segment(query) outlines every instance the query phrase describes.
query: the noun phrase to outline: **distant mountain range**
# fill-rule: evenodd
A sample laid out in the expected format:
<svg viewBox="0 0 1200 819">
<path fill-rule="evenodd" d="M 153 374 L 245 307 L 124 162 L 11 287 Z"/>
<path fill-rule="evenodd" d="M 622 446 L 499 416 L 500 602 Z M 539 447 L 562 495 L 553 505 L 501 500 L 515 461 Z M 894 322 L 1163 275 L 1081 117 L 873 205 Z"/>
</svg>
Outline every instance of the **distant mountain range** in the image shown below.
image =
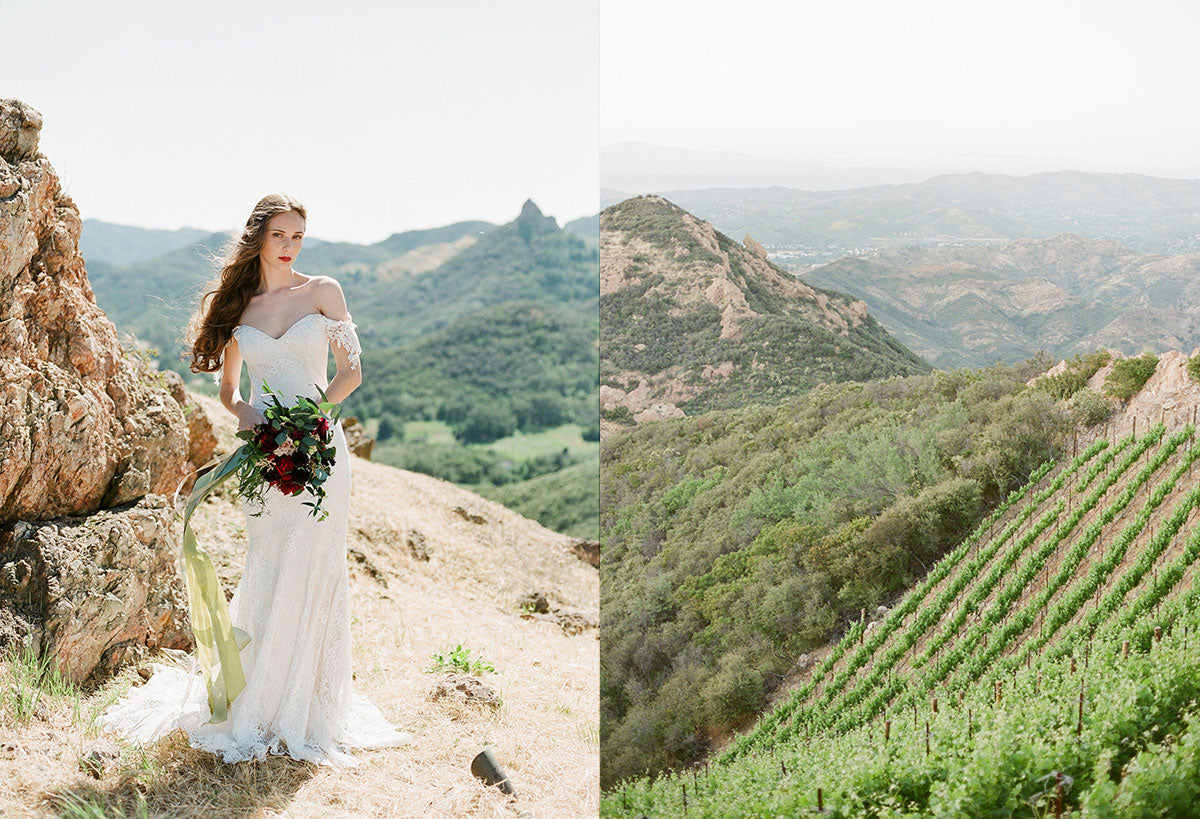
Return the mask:
<svg viewBox="0 0 1200 819">
<path fill-rule="evenodd" d="M 80 250 L 88 267 L 94 262 L 120 266 L 154 258 L 172 251 L 186 247 L 211 235 L 212 231 L 187 227 L 174 230 L 158 230 L 111 223 L 91 218 L 83 220 L 80 241 Z"/>
<path fill-rule="evenodd" d="M 1058 359 L 1104 347 L 1135 355 L 1147 347 L 1157 350 L 1191 349 L 1200 343 L 1200 253 L 1164 256 L 1136 252 L 1116 243 L 1063 234 L 1045 239 L 1024 239 L 997 245 L 945 248 L 889 248 L 864 257 L 844 258 L 805 272 L 805 282 L 855 293 L 896 337 L 939 368 L 1013 363 L 1043 350 Z"/>
<path fill-rule="evenodd" d="M 789 269 L 801 269 L 839 257 L 883 248 L 919 245 L 996 243 L 1022 238 L 1041 238 L 1068 232 L 1094 239 L 1114 240 L 1142 252 L 1177 253 L 1200 251 L 1200 180 L 1168 179 L 1142 175 L 1064 171 L 1020 176 L 980 173 L 940 175 L 921 182 L 832 190 L 805 190 L 783 187 L 634 191 L 659 193 L 732 236 L 750 235 L 767 246 L 774 261 Z M 629 195 L 618 190 L 602 191 L 602 204 L 612 203 Z"/>
<path fill-rule="evenodd" d="M 435 229 L 401 232 L 372 245 L 324 241 L 303 249 L 296 268 L 309 275 L 328 274 L 341 283 L 365 345 L 376 349 L 412 341 L 479 309 L 512 301 L 524 301 L 577 309 L 581 321 L 594 323 L 598 294 L 596 249 L 577 236 L 560 229 L 553 218 L 544 216 L 533 202 L 526 202 L 518 219 L 503 226 L 471 220 Z M 160 350 L 161 363 L 192 377 L 177 360 L 182 352 L 182 330 L 214 268 L 209 256 L 217 253 L 229 234 L 205 234 L 187 245 L 131 264 L 118 264 L 102 253 L 87 260 L 88 274 L 98 302 L 119 329 L 151 343 Z M 137 236 L 136 229 L 88 221 L 80 245 L 99 247 L 114 236 Z M 146 231 L 151 235 L 130 241 L 130 248 L 168 241 L 161 231 Z M 89 228 L 100 239 L 88 242 Z"/>
<path fill-rule="evenodd" d="M 612 412 L 622 406 L 638 420 L 777 400 L 800 393 L 817 384 L 926 372 L 930 366 L 888 334 L 868 313 L 865 304 L 844 294 L 811 288 L 767 260 L 765 250 L 753 243 L 745 247 L 660 196 L 630 198 L 601 212 L 601 404 Z"/>
</svg>

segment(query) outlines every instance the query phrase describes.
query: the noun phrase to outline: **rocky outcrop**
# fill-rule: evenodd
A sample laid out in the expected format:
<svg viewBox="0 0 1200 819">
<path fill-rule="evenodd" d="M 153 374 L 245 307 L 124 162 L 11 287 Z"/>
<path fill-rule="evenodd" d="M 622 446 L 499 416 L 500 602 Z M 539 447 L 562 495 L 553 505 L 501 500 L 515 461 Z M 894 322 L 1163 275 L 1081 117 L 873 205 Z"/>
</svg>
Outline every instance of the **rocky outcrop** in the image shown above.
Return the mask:
<svg viewBox="0 0 1200 819">
<path fill-rule="evenodd" d="M 77 682 L 106 676 L 128 661 L 139 660 L 159 645 L 170 647 L 190 646 L 190 636 L 185 622 L 186 599 L 176 576 L 174 538 L 168 501 L 160 495 L 148 495 L 133 504 L 84 516 L 69 516 L 37 522 L 19 522 L 0 531 L 0 601 L 0 637 L 28 635 L 36 647 L 46 649 L 58 659 L 59 668 Z"/>
<path fill-rule="evenodd" d="M 1144 425 L 1161 421 L 1173 427 L 1193 420 L 1195 410 L 1200 404 L 1200 384 L 1191 378 L 1187 370 L 1189 355 L 1181 351 L 1173 350 L 1160 355 L 1155 372 L 1124 409 L 1123 418 L 1131 419 L 1135 417 L 1142 419 Z M 1199 347 L 1191 355 L 1200 353 Z"/>
<path fill-rule="evenodd" d="M 42 116 L 21 100 L 0 100 L 0 646 L 15 640 L 39 644 L 79 681 L 112 668 L 136 646 L 160 645 L 185 648 L 190 644 L 177 602 L 182 589 L 173 567 L 172 513 L 162 496 L 170 496 L 189 471 L 211 457 L 213 440 L 206 440 L 202 419 L 185 417 L 182 384 L 125 355 L 113 325 L 96 304 L 78 247 L 81 223 L 78 207 L 62 190 L 54 169 L 38 148 Z"/>
<path fill-rule="evenodd" d="M 763 260 L 768 260 L 768 253 L 764 247 L 748 235 L 743 238 L 743 245 L 753 254 Z"/>
</svg>

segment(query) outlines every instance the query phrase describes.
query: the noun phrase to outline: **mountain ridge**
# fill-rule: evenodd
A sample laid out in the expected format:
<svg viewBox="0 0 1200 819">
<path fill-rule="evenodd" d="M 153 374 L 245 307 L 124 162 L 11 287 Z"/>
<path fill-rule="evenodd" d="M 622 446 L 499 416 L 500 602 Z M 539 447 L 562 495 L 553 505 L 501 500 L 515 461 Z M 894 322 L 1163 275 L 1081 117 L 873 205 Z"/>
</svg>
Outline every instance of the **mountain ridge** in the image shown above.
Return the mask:
<svg viewBox="0 0 1200 819">
<path fill-rule="evenodd" d="M 752 238 L 741 245 L 666 199 L 652 196 L 631 199 L 608 208 L 601 213 L 601 244 L 602 408 L 624 407 L 639 420 L 682 415 L 686 406 L 699 411 L 751 400 L 772 400 L 823 382 L 926 371 L 928 365 L 889 336 L 868 313 L 865 304 L 842 293 L 814 288 L 776 267 Z"/>
</svg>

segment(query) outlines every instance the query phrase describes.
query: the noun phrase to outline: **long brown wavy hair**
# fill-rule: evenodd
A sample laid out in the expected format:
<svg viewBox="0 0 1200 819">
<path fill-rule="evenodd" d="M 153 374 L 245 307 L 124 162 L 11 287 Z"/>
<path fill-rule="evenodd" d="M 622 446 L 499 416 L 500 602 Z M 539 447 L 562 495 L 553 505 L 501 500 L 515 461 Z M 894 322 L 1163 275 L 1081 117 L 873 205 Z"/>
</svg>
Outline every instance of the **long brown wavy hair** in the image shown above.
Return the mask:
<svg viewBox="0 0 1200 819">
<path fill-rule="evenodd" d="M 224 349 L 261 280 L 259 253 L 265 240 L 269 220 L 277 214 L 292 211 L 307 219 L 305 206 L 295 198 L 284 194 L 269 194 L 257 202 L 240 235 L 233 234 L 213 260 L 218 268 L 214 278 L 208 282 L 197 309 L 189 321 L 186 334 L 186 346 L 191 351 L 192 362 L 189 368 L 193 373 L 214 372 L 222 367 Z"/>
</svg>

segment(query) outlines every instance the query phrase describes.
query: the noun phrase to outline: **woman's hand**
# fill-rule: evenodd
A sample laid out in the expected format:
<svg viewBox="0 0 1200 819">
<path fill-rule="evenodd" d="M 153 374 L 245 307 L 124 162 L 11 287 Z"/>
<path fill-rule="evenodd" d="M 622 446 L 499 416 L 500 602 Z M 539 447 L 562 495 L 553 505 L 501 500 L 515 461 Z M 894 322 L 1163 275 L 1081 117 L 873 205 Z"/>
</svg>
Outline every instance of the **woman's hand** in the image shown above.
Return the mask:
<svg viewBox="0 0 1200 819">
<path fill-rule="evenodd" d="M 266 422 L 266 417 L 261 411 L 247 402 L 243 401 L 237 405 L 237 414 L 239 422 L 239 431 L 250 429 L 255 425 Z"/>
</svg>

